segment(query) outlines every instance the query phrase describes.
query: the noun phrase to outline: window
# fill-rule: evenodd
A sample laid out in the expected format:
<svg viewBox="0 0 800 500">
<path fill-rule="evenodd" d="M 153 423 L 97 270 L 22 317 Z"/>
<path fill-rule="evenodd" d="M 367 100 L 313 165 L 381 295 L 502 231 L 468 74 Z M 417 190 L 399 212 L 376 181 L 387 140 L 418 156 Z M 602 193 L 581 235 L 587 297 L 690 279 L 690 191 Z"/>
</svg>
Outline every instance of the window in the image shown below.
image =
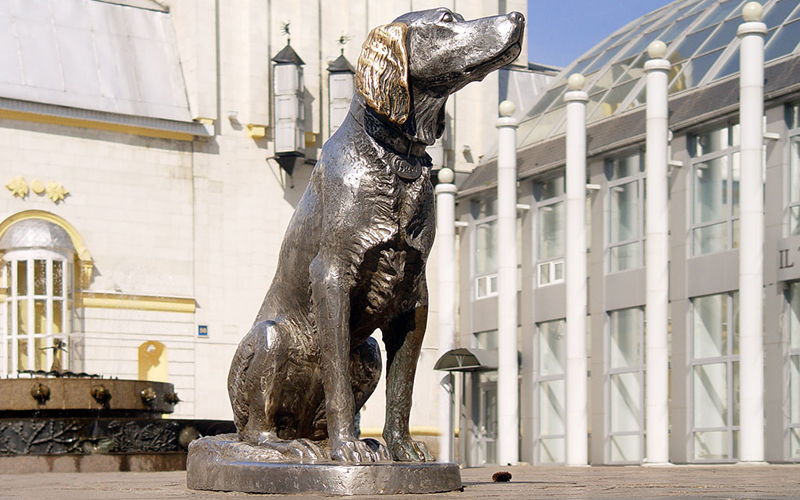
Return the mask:
<svg viewBox="0 0 800 500">
<path fill-rule="evenodd" d="M 39 249 L 25 252 L 9 252 L 5 257 L 4 276 L 8 291 L 5 314 L 7 318 L 8 331 L 6 349 L 7 371 L 12 374 L 28 370 L 61 371 L 69 368 L 67 335 L 70 330 L 72 303 L 71 263 L 61 254 Z"/>
<path fill-rule="evenodd" d="M 794 282 L 789 285 L 787 292 L 789 343 L 789 439 L 789 460 L 800 461 L 800 282 Z"/>
<path fill-rule="evenodd" d="M 791 138 L 791 151 L 789 193 L 789 235 L 800 235 L 800 135 L 796 135 Z"/>
<path fill-rule="evenodd" d="M 476 200 L 472 202 L 472 216 L 475 221 L 475 234 L 473 258 L 473 272 L 475 290 L 474 294 L 475 300 L 498 295 L 498 267 L 497 244 L 498 233 L 497 222 L 497 198 L 490 199 Z M 522 221 L 517 211 L 516 228 L 517 256 L 517 283 L 518 291 L 521 284 L 521 267 L 522 247 L 520 238 Z"/>
<path fill-rule="evenodd" d="M 724 293 L 693 298 L 693 372 L 692 376 L 693 394 L 693 457 L 695 461 L 732 461 L 738 457 L 739 414 L 738 407 L 739 388 L 738 311 L 738 293 Z"/>
<path fill-rule="evenodd" d="M 640 463 L 643 457 L 644 437 L 644 412 L 642 406 L 644 399 L 644 316 L 642 308 L 637 307 L 609 312 L 609 352 L 608 356 L 609 370 L 609 458 L 611 463 Z"/>
<path fill-rule="evenodd" d="M 497 227 L 497 198 L 492 198 L 473 202 L 473 216 L 476 220 L 475 231 L 474 273 L 475 277 L 475 298 L 478 299 L 496 295 L 498 288 L 497 270 L 498 266 L 496 251 Z"/>
<path fill-rule="evenodd" d="M 478 455 L 479 453 L 478 464 L 497 464 L 498 405 L 497 382 L 497 371 L 490 371 L 488 372 L 479 372 L 477 375 L 479 390 L 479 418 Z"/>
<path fill-rule="evenodd" d="M 738 247 L 739 239 L 739 184 L 740 180 L 739 125 L 731 125 L 690 137 L 690 153 L 693 157 L 692 163 L 693 173 L 693 218 L 692 223 L 693 255 L 698 256 L 719 252 Z"/>
<path fill-rule="evenodd" d="M 788 235 L 800 235 L 800 105 L 795 105 L 789 108 L 789 126 L 791 130 L 790 145 L 791 150 L 789 166 L 788 198 L 789 226 Z"/>
<path fill-rule="evenodd" d="M 645 194 L 644 162 L 642 154 L 639 152 L 633 155 L 607 161 L 606 166 L 606 174 L 609 186 L 609 227 L 608 231 L 609 251 L 609 271 L 612 273 L 644 266 L 643 253 L 645 210 L 644 202 Z"/>
<path fill-rule="evenodd" d="M 498 349 L 498 330 L 492 330 L 488 331 L 479 332 L 475 333 L 475 337 L 477 346 L 480 349 L 495 351 Z"/>
<path fill-rule="evenodd" d="M 3 372 L 15 375 L 19 372 L 40 370 L 47 371 L 65 371 L 70 369 L 70 341 L 72 312 L 74 247 L 64 229 L 47 221 L 36 219 L 27 219 L 16 223 L 7 229 L 0 240 L 0 251 L 4 251 L 1 274 L 5 292 L 5 303 L 0 311 L 5 317 L 5 326 L 0 344 Z"/>
<path fill-rule="evenodd" d="M 535 194 L 537 201 L 537 278 L 538 286 L 543 286 L 564 282 L 565 224 L 565 196 L 564 175 L 535 183 Z"/>
<path fill-rule="evenodd" d="M 553 321 L 540 323 L 538 327 L 538 380 L 537 384 L 538 406 L 537 418 L 538 422 L 538 429 L 536 440 L 538 463 L 565 463 L 565 427 L 566 383 L 565 379 L 566 359 L 566 321 L 562 319 Z"/>
</svg>

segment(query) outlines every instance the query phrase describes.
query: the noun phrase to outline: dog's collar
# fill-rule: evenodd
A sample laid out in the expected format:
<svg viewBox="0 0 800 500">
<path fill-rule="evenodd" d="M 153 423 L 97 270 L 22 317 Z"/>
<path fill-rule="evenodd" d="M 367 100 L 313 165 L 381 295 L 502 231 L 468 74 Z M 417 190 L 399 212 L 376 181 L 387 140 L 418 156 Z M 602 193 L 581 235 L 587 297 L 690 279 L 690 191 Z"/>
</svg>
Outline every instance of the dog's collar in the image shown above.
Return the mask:
<svg viewBox="0 0 800 500">
<path fill-rule="evenodd" d="M 364 127 L 366 131 L 371 137 L 396 154 L 407 157 L 412 157 L 423 158 L 428 145 L 422 142 L 411 139 L 401 132 L 382 122 L 371 110 L 367 109 L 364 115 Z"/>
</svg>

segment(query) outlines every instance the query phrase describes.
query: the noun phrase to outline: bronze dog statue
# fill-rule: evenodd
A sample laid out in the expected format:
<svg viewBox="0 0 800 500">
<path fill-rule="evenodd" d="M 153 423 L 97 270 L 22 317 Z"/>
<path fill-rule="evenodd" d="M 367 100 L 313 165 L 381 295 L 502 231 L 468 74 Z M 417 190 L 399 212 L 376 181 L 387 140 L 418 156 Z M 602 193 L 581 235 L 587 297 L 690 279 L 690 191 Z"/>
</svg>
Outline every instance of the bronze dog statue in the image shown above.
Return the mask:
<svg viewBox="0 0 800 500">
<path fill-rule="evenodd" d="M 408 426 L 415 372 L 426 326 L 428 299 L 424 266 L 434 239 L 434 198 L 430 174 L 431 160 L 424 150 L 444 133 L 445 102 L 451 93 L 509 63 L 519 55 L 525 19 L 518 13 L 468 21 L 444 8 L 405 14 L 390 24 L 373 29 L 364 44 L 357 67 L 356 92 L 349 114 L 337 132 L 325 143 L 306 190 L 290 222 L 280 252 L 279 266 L 250 332 L 242 340 L 233 359 L 227 383 L 240 441 L 292 456 L 353 462 L 434 460 L 423 443 L 412 440 Z M 376 329 L 381 329 L 387 352 L 387 391 L 386 420 L 383 434 L 387 448 L 373 440 L 357 440 L 353 418 L 377 386 L 382 364 L 376 340 L 370 337 Z"/>
</svg>

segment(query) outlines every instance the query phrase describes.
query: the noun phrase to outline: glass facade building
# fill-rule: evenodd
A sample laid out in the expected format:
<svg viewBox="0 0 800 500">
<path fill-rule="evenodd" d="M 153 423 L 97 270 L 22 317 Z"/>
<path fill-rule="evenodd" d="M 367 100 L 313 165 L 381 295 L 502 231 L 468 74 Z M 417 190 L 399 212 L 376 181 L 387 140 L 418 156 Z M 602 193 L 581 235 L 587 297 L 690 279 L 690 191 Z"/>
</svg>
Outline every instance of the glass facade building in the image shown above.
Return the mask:
<svg viewBox="0 0 800 500">
<path fill-rule="evenodd" d="M 517 135 L 521 264 L 519 301 L 520 399 L 520 460 L 536 464 L 565 463 L 565 333 L 566 329 L 565 246 L 565 95 L 569 74 L 580 73 L 586 77 L 587 107 L 587 226 L 589 403 L 588 418 L 589 463 L 596 464 L 634 464 L 646 462 L 646 300 L 646 237 L 645 90 L 644 68 L 647 46 L 656 39 L 666 43 L 669 62 L 669 259 L 669 460 L 674 463 L 722 463 L 740 461 L 739 336 L 739 242 L 749 236 L 740 232 L 739 40 L 736 35 L 744 0 L 678 0 L 622 27 L 567 67 L 521 120 Z M 800 0 L 764 1 L 765 59 L 763 175 L 765 231 L 764 247 L 765 459 L 772 462 L 800 462 L 800 86 Z M 460 239 L 460 346 L 479 348 L 476 332 L 496 329 L 497 298 L 480 292 L 479 259 L 490 245 L 475 207 L 496 204 L 496 158 L 487 158 L 459 187 L 457 218 L 467 228 Z M 473 420 L 466 399 L 462 399 L 461 441 L 466 448 L 481 423 Z M 487 391 L 486 380 L 464 374 L 466 387 Z"/>
</svg>

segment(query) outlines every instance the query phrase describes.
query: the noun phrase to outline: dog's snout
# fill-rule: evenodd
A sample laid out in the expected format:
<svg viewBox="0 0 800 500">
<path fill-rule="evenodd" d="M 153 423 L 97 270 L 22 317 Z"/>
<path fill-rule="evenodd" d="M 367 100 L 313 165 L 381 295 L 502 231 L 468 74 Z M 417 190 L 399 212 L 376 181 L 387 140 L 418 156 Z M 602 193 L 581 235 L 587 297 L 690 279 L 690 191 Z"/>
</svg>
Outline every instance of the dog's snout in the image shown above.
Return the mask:
<svg viewBox="0 0 800 500">
<path fill-rule="evenodd" d="M 524 15 L 519 12 L 514 11 L 507 15 L 514 21 L 518 23 L 524 23 L 525 19 Z"/>
</svg>

